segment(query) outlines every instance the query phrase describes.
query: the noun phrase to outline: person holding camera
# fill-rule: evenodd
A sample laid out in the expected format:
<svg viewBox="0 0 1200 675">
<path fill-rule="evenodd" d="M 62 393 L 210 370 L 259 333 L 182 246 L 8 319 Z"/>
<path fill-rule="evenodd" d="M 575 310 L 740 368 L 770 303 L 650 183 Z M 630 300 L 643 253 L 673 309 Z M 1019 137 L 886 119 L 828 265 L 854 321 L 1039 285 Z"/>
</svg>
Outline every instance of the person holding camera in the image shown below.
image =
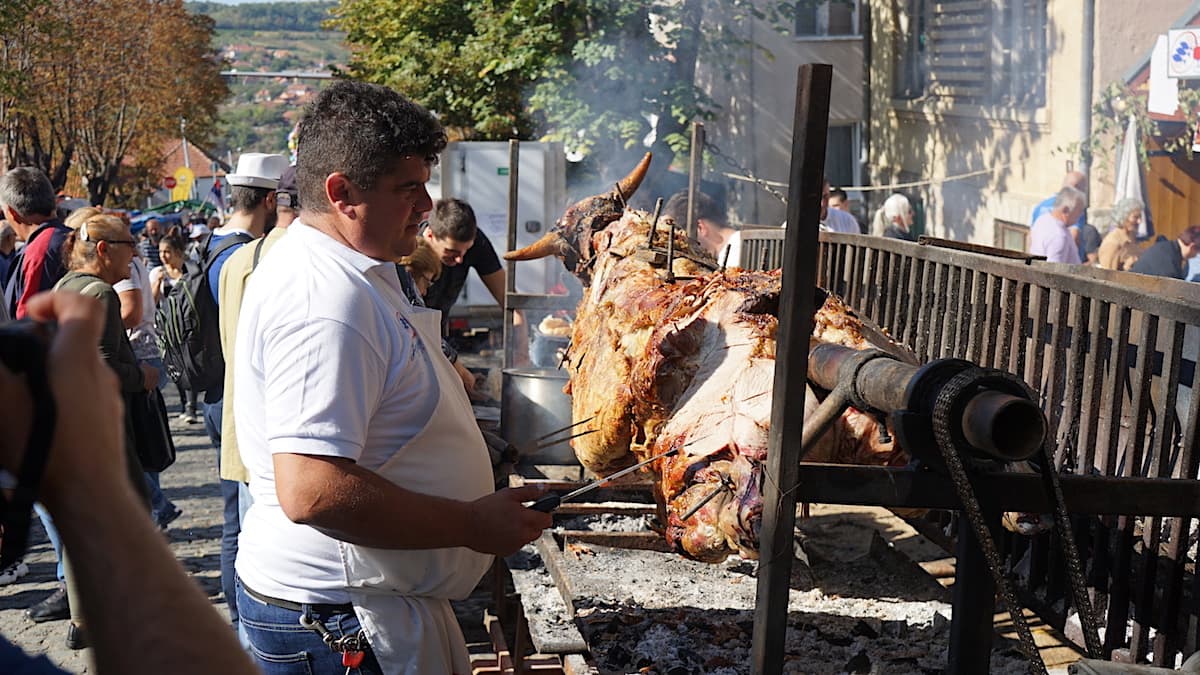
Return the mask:
<svg viewBox="0 0 1200 675">
<path fill-rule="evenodd" d="M 89 631 L 96 672 L 248 675 L 256 671 L 228 628 L 194 581 L 189 578 L 147 515 L 147 509 L 127 471 L 122 424 L 124 417 L 118 374 L 101 359 L 96 348 L 106 330 L 108 308 L 95 299 L 66 291 L 36 295 L 27 302 L 28 316 L 39 322 L 56 322 L 57 330 L 49 342 L 46 362 L 48 383 L 59 417 L 47 448 L 32 448 L 46 453 L 46 468 L 36 494 L 58 523 L 64 544 L 78 564 L 72 571 L 73 585 Z M 0 357 L 0 408 L 6 412 L 6 433 L 0 436 L 0 467 L 17 476 L 26 458 L 36 409 L 27 376 L 14 374 Z M 30 657 L 0 636 L 0 673 L 60 673 L 45 657 Z M 9 354 L 10 334 L 0 333 L 0 355 Z M 23 514 L 5 514 L 8 521 Z"/>
</svg>

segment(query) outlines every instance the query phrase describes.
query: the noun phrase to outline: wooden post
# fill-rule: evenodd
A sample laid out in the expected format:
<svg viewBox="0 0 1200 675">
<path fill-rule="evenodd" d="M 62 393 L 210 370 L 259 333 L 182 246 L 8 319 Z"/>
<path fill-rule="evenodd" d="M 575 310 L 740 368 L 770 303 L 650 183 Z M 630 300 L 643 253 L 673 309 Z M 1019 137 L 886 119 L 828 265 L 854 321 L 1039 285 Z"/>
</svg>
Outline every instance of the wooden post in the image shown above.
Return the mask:
<svg viewBox="0 0 1200 675">
<path fill-rule="evenodd" d="M 786 235 L 768 459 L 765 466 L 763 519 L 760 534 L 760 556 L 752 649 L 753 673 L 764 675 L 782 673 L 794 540 L 796 494 L 804 417 L 794 413 L 803 407 L 807 382 L 809 341 L 812 332 L 818 251 L 818 237 L 832 74 L 831 64 L 805 64 L 799 69 L 794 120 Z"/>
<path fill-rule="evenodd" d="M 509 143 L 509 173 L 507 215 L 507 242 L 506 251 L 516 250 L 519 186 L 519 140 L 511 139 Z M 504 322 L 503 327 L 503 369 L 512 368 L 514 362 L 515 346 L 513 342 L 515 336 L 513 311 L 509 309 L 508 297 L 516 292 L 515 277 L 516 261 L 508 261 L 506 267 L 506 296 L 503 311 Z"/>
<path fill-rule="evenodd" d="M 685 231 L 690 240 L 696 240 L 698 236 L 695 211 L 696 197 L 700 185 L 703 168 L 703 151 L 705 143 L 705 132 L 702 122 L 693 122 L 692 131 L 686 214 L 687 221 Z"/>
</svg>

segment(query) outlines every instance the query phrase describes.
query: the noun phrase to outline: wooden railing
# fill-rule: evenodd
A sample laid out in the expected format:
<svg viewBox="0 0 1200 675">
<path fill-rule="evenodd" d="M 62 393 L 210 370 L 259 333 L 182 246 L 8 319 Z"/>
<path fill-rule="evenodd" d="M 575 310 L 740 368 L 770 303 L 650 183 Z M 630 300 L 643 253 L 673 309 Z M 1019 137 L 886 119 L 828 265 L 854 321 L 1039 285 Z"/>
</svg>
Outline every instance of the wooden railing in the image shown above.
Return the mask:
<svg viewBox="0 0 1200 675">
<path fill-rule="evenodd" d="M 1197 443 L 1200 396 L 1193 395 L 1198 383 L 1197 354 L 1200 343 L 1200 284 L 1037 261 L 1020 261 L 869 236 L 822 233 L 818 282 L 915 351 L 921 360 L 955 357 L 1018 374 L 1039 392 L 1063 473 L 1195 482 L 1200 471 Z M 1200 625 L 1200 576 L 1193 574 L 1197 552 L 1194 533 L 1198 512 L 1191 517 L 1077 516 L 1076 528 L 1087 578 L 1106 624 L 1105 655 L 1174 666 L 1176 656 L 1196 653 Z M 1007 546 L 1010 565 L 1020 566 L 1028 597 L 1039 599 L 1043 608 L 1059 608 L 1046 618 L 1062 627 L 1065 620 L 1065 572 L 1050 533 L 1031 537 L 1010 537 Z M 758 238 L 750 231 L 743 233 L 743 261 L 769 258 L 775 234 Z"/>
</svg>

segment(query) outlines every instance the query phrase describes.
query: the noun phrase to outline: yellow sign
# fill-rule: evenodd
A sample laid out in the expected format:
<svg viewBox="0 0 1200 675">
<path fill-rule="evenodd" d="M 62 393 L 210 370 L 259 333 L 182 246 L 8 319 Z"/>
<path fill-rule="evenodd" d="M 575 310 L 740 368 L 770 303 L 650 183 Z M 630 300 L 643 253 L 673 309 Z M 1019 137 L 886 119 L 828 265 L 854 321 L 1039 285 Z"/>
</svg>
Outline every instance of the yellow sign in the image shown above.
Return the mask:
<svg viewBox="0 0 1200 675">
<path fill-rule="evenodd" d="M 173 175 L 176 181 L 175 187 L 171 189 L 171 201 L 177 201 L 190 199 L 195 178 L 194 173 L 190 168 L 184 167 L 180 167 L 174 171 Z"/>
</svg>

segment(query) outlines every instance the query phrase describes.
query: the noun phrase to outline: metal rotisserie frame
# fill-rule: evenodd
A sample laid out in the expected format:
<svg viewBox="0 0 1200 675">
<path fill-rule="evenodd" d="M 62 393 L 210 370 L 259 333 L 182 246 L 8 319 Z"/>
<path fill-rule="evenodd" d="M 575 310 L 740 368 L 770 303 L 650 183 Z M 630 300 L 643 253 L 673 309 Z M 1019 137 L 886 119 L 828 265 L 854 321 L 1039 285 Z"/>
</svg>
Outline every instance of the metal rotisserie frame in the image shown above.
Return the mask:
<svg viewBox="0 0 1200 675">
<path fill-rule="evenodd" d="M 1196 500 L 1200 455 L 1196 451 L 1200 397 L 1191 395 L 1198 383 L 1197 353 L 1200 342 L 1200 287 L 1186 282 L 1033 261 L 1022 261 L 874 237 L 822 233 L 817 282 L 913 349 L 921 361 L 952 357 L 1015 373 L 1039 391 L 1059 464 L 1074 476 L 1067 497 L 1089 497 L 1074 522 L 1088 583 L 1107 626 L 1103 655 L 1114 659 L 1174 666 L 1177 654 L 1189 655 L 1200 649 L 1200 575 L 1195 575 L 1196 545 L 1191 533 L 1200 514 Z M 1028 554 L 1029 572 L 1022 577 L 1027 598 L 1038 602 L 1045 618 L 1062 629 L 1065 619 L 1066 575 L 1049 533 L 1031 537 L 1008 536 L 1006 546 L 1010 566 Z M 1115 511 L 1096 507 L 1103 494 L 1126 510 Z M 1129 621 L 1133 627 L 1128 640 L 1123 628 Z"/>
</svg>

